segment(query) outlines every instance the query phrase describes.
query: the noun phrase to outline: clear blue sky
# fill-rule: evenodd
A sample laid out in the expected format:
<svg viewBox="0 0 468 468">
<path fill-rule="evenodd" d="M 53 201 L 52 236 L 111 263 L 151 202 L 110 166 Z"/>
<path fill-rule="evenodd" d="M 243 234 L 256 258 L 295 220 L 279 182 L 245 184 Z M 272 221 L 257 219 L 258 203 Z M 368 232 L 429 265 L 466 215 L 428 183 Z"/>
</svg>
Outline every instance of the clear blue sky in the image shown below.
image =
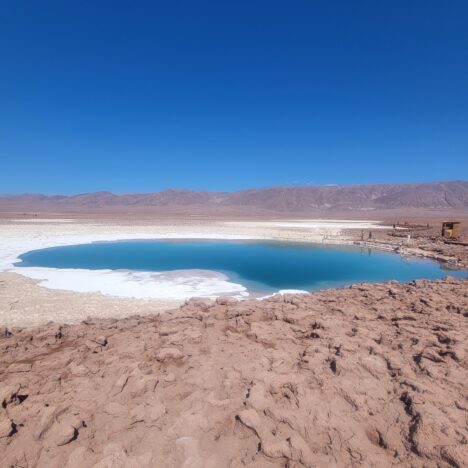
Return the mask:
<svg viewBox="0 0 468 468">
<path fill-rule="evenodd" d="M 161 190 L 168 187 L 219 190 L 290 184 L 338 184 L 468 179 L 468 4 L 467 0 L 305 1 L 124 1 L 2 1 L 0 17 L 0 193 L 40 192 L 65 194 L 99 190 L 120 192 Z"/>
</svg>

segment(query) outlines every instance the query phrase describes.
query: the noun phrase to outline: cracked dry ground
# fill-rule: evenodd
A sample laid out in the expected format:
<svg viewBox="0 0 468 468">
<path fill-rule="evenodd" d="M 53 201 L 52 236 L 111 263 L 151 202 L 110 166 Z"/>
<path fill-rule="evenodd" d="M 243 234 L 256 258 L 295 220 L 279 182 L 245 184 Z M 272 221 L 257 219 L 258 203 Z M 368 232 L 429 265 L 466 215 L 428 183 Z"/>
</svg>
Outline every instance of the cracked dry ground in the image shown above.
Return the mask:
<svg viewBox="0 0 468 468">
<path fill-rule="evenodd" d="M 447 279 L 442 281 L 364 285 L 306 295 L 277 296 L 266 301 L 192 300 L 180 309 L 160 316 L 94 321 L 66 326 L 51 324 L 38 328 L 3 330 L 0 340 L 0 399 L 2 403 L 0 426 L 1 467 L 195 467 L 424 466 L 468 466 L 467 436 L 468 280 Z"/>
</svg>

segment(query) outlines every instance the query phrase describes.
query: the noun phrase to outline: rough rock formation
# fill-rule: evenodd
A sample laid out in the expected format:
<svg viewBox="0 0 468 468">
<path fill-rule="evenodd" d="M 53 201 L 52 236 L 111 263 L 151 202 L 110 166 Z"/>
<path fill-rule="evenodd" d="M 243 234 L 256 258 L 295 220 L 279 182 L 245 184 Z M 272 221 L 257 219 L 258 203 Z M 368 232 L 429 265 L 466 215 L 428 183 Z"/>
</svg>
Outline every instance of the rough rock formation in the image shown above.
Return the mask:
<svg viewBox="0 0 468 468">
<path fill-rule="evenodd" d="M 192 300 L 178 310 L 159 316 L 97 321 L 90 319 L 79 325 L 50 324 L 37 328 L 0 330 L 0 461 L 2 467 L 191 467 L 229 467 L 396 466 L 429 467 L 468 466 L 468 340 L 468 280 L 447 279 L 441 282 L 416 281 L 408 284 L 359 285 L 307 295 L 276 296 L 266 301 Z"/>
</svg>

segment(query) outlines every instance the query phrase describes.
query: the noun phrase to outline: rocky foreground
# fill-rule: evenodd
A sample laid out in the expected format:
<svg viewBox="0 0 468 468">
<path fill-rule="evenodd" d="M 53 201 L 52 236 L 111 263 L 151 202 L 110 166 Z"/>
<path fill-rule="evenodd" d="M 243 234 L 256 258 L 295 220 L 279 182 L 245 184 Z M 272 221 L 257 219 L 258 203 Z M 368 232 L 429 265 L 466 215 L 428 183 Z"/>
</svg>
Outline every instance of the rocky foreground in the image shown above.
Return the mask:
<svg viewBox="0 0 468 468">
<path fill-rule="evenodd" d="M 277 296 L 266 301 L 191 300 L 182 308 L 164 315 L 113 320 L 88 320 L 79 325 L 49 325 L 35 328 L 0 330 L 0 462 L 2 467 L 196 467 L 425 466 L 468 466 L 468 280 L 447 279 L 443 281 L 364 285 L 306 295 Z"/>
</svg>

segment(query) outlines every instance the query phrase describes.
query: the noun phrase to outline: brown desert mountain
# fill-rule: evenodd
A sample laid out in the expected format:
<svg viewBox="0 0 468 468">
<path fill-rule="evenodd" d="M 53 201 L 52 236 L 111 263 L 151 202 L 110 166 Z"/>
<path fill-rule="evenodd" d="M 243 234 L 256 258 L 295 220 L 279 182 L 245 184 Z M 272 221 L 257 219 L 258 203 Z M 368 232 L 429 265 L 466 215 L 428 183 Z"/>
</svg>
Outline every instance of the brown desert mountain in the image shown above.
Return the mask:
<svg viewBox="0 0 468 468">
<path fill-rule="evenodd" d="M 8 195 L 0 196 L 0 209 L 23 209 L 21 208 L 68 210 L 117 208 L 134 209 L 146 207 L 160 208 L 183 207 L 203 207 L 207 209 L 239 209 L 262 210 L 281 213 L 294 213 L 346 211 L 366 211 L 408 208 L 425 209 L 452 209 L 468 211 L 468 181 L 449 181 L 425 183 L 334 186 L 282 186 L 267 188 L 245 190 L 234 192 L 214 192 L 171 189 L 153 193 L 134 193 L 117 195 L 109 192 L 98 192 L 67 196 L 59 195 L 49 196 L 38 194 Z"/>
</svg>

